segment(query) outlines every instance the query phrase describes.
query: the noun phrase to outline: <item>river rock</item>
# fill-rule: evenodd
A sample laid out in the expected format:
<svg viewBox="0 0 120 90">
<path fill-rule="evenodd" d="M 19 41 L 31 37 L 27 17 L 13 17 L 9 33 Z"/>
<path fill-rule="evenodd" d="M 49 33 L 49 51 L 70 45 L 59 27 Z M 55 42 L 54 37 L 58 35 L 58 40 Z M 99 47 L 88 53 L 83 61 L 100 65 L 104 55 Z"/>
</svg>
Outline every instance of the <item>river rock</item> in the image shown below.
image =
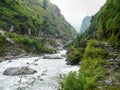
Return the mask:
<svg viewBox="0 0 120 90">
<path fill-rule="evenodd" d="M 64 59 L 62 57 L 58 56 L 44 56 L 43 59 Z"/>
<path fill-rule="evenodd" d="M 11 67 L 6 69 L 3 73 L 5 75 L 11 76 L 20 75 L 28 75 L 36 73 L 37 71 L 31 68 L 27 67 L 23 67 L 25 66 L 21 67 Z"/>
<path fill-rule="evenodd" d="M 68 56 L 66 54 L 62 54 L 61 56 L 66 58 Z"/>
</svg>

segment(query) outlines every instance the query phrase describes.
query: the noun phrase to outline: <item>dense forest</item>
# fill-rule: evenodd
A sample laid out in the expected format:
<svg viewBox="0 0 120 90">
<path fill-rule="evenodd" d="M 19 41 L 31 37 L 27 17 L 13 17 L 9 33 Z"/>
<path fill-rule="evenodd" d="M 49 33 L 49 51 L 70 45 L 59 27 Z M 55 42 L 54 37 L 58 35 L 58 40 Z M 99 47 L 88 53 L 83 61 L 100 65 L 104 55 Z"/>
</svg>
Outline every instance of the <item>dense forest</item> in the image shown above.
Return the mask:
<svg viewBox="0 0 120 90">
<path fill-rule="evenodd" d="M 68 53 L 68 58 L 67 60 L 68 64 L 73 64 L 71 65 L 80 64 L 80 68 L 79 72 L 72 72 L 67 76 L 65 78 L 62 83 L 62 86 L 63 90 L 119 90 L 120 88 L 120 75 L 119 77 L 120 71 L 120 26 L 120 4 L 119 6 L 120 0 L 107 0 L 105 4 L 100 10 L 100 11 L 93 16 L 92 17 L 91 24 L 87 30 L 73 41 L 72 43 L 68 45 L 69 49 L 67 55 Z"/>
</svg>

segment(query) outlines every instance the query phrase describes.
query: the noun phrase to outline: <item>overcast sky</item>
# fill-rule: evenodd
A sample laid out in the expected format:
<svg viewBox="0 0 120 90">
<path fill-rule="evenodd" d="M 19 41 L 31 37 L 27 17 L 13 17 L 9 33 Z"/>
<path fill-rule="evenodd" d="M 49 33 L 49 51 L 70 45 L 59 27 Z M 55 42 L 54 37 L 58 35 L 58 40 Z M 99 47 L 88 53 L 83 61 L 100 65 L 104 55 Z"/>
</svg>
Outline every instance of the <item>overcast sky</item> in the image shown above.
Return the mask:
<svg viewBox="0 0 120 90">
<path fill-rule="evenodd" d="M 61 12 L 69 23 L 71 23 L 71 25 L 73 25 L 78 32 L 80 29 L 81 24 L 82 20 L 85 16 L 90 15 L 90 16 L 93 15 L 99 11 L 100 9 L 104 4 L 106 0 L 49 0 L 54 4 L 55 4 L 60 8 Z"/>
</svg>

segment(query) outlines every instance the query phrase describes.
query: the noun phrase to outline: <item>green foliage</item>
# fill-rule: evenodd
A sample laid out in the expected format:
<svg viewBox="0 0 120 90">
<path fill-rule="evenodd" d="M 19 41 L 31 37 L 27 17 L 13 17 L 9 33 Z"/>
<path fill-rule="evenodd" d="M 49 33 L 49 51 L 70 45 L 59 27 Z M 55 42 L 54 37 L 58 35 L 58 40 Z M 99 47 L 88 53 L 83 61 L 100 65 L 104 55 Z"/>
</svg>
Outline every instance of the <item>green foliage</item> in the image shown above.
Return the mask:
<svg viewBox="0 0 120 90">
<path fill-rule="evenodd" d="M 97 85 L 96 81 L 97 82 L 102 76 L 103 78 L 103 76 L 105 72 L 105 68 L 103 67 L 106 62 L 107 64 L 107 61 L 106 61 L 104 56 L 106 55 L 105 51 L 106 52 L 103 48 L 103 47 L 100 46 L 98 41 L 94 40 L 89 40 L 87 44 L 87 46 L 85 50 L 84 56 L 81 62 L 81 67 L 78 73 L 79 74 L 73 73 L 71 73 L 66 77 L 65 78 L 63 81 L 62 88 L 63 86 L 63 90 L 98 90 Z M 71 88 L 73 89 L 70 89 Z"/>
<path fill-rule="evenodd" d="M 84 84 L 86 83 L 85 80 L 84 76 L 81 74 L 79 74 L 80 78 L 78 78 L 78 74 L 75 72 L 70 72 L 68 76 L 66 76 L 61 84 L 62 86 L 62 90 L 84 90 Z"/>
<path fill-rule="evenodd" d="M 94 58 L 95 57 L 99 57 L 103 58 L 106 57 L 107 53 L 103 48 L 103 45 L 99 44 L 101 43 L 95 40 L 89 40 L 89 41 L 85 50 L 86 52 L 84 54 L 84 58 L 88 58 L 89 57 Z"/>
<path fill-rule="evenodd" d="M 119 43 L 120 33 L 119 34 L 120 28 L 120 14 L 119 10 L 120 10 L 119 0 L 107 0 L 105 5 L 101 8 L 99 12 L 97 13 L 92 17 L 91 24 L 87 30 L 81 35 L 80 39 L 81 41 L 84 40 L 94 39 L 105 40 L 110 42 L 114 42 L 115 46 L 118 47 L 119 47 Z"/>
<path fill-rule="evenodd" d="M 7 32 L 6 35 L 13 40 L 28 52 L 30 53 L 30 52 L 39 54 L 44 53 L 52 53 L 56 50 L 45 47 L 42 40 L 31 38 L 24 36 L 13 33 Z"/>
<path fill-rule="evenodd" d="M 82 56 L 81 52 L 79 51 L 80 50 L 74 47 L 71 47 L 68 53 L 68 59 L 70 63 L 74 65 L 75 64 L 79 64 L 77 63 L 81 60 Z"/>
<path fill-rule="evenodd" d="M 30 36 L 38 37 L 43 32 L 46 37 L 50 37 L 52 35 L 60 34 L 63 38 L 63 40 L 65 35 L 67 39 L 72 39 L 76 34 L 76 32 L 74 28 L 65 20 L 61 14 L 59 16 L 55 14 L 56 6 L 51 4 L 49 1 L 50 0 L 1 0 L 0 3 L 0 28 L 4 29 L 5 30 L 9 31 L 10 28 L 13 24 L 14 28 L 14 32 L 18 33 L 19 34 L 25 35 L 29 35 L 29 30 L 31 31 Z M 46 19 L 47 17 L 47 21 Z"/>
<path fill-rule="evenodd" d="M 82 60 L 81 63 L 81 68 L 80 70 L 78 75 L 76 74 L 68 75 L 68 77 L 63 80 L 65 80 L 63 86 L 63 90 L 69 90 L 70 84 L 73 90 L 76 90 L 76 87 L 79 87 L 79 89 L 77 90 L 99 90 L 99 88 L 97 86 L 97 81 L 103 77 L 104 77 L 104 74 L 106 71 L 104 67 L 104 65 L 108 63 L 106 60 L 107 56 L 106 57 L 107 53 L 104 49 L 100 42 L 99 42 L 95 40 L 89 40 L 92 39 L 96 39 L 108 41 L 114 43 L 116 48 L 117 47 L 120 48 L 120 40 L 119 42 L 120 36 L 120 11 L 120 4 L 119 6 L 120 0 L 107 0 L 106 3 L 96 15 L 92 17 L 91 24 L 87 30 L 78 38 L 79 40 L 79 42 L 77 40 L 77 44 L 75 40 L 75 44 L 71 44 L 73 45 L 77 45 L 78 47 L 79 48 L 81 48 L 78 43 L 80 42 L 83 40 L 86 41 L 88 40 L 87 46 L 85 49 L 84 55 Z M 84 81 L 80 81 L 79 84 L 75 84 L 78 86 L 74 86 L 74 84 L 73 83 L 73 88 L 70 81 L 74 81 L 74 83 L 79 83 L 78 82 L 82 76 L 80 75 L 79 74 L 82 74 L 84 77 Z M 105 90 L 113 90 L 117 87 L 110 85 L 112 86 L 106 86 Z M 82 88 L 80 87 L 79 86 L 82 82 L 85 82 Z M 73 55 L 72 57 L 74 57 Z M 77 77 L 77 81 L 76 79 Z"/>
<path fill-rule="evenodd" d="M 1 32 L 0 35 L 0 43 L 1 43 L 5 42 L 5 38 L 2 34 Z"/>
<path fill-rule="evenodd" d="M 0 56 L 3 56 L 5 52 L 5 48 L 4 44 L 6 40 L 4 36 L 3 37 L 2 33 L 0 33 Z"/>
<path fill-rule="evenodd" d="M 97 14 L 92 17 L 91 24 L 87 30 L 83 33 L 82 38 L 82 39 L 86 39 L 88 40 L 93 38 L 94 39 L 105 40 L 110 42 L 114 42 L 115 46 L 118 47 L 119 47 L 119 43 L 120 33 L 119 34 L 120 28 L 120 11 L 119 13 L 120 9 L 120 5 L 118 4 L 120 1 L 118 0 L 107 0 L 106 3 Z"/>
<path fill-rule="evenodd" d="M 3 56 L 4 56 L 5 52 L 5 47 L 3 43 L 2 45 L 0 41 L 0 57 Z"/>
<path fill-rule="evenodd" d="M 81 60 L 83 57 L 86 45 L 86 41 L 84 40 L 80 40 L 81 38 L 81 36 L 77 36 L 77 38 L 75 38 L 72 42 L 65 46 L 67 49 L 68 47 L 68 53 L 67 51 L 68 58 L 68 62 L 70 62 L 70 64 L 78 64 Z"/>
</svg>

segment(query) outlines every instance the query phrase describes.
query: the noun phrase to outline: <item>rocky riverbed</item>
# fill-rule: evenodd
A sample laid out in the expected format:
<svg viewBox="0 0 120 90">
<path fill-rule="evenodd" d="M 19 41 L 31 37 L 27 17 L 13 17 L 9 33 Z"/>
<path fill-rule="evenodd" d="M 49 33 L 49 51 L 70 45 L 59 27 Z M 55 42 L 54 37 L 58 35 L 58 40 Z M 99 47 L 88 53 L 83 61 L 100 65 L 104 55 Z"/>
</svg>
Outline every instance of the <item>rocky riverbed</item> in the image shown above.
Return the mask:
<svg viewBox="0 0 120 90">
<path fill-rule="evenodd" d="M 59 83 L 63 76 L 67 74 L 71 71 L 77 71 L 79 68 L 79 66 L 74 66 L 66 65 L 66 60 L 65 62 L 66 57 L 64 57 L 67 51 L 63 50 L 56 54 L 52 54 L 50 55 L 48 54 L 43 56 L 37 57 L 27 57 L 21 58 L 5 61 L 0 63 L 0 90 L 58 90 L 59 86 Z M 4 71 L 10 68 L 10 71 L 12 66 L 12 70 L 15 67 L 19 68 L 20 67 L 28 67 L 33 69 L 37 72 L 36 73 L 29 75 L 16 75 L 14 76 L 4 75 Z M 46 57 L 48 58 L 43 58 Z"/>
</svg>

